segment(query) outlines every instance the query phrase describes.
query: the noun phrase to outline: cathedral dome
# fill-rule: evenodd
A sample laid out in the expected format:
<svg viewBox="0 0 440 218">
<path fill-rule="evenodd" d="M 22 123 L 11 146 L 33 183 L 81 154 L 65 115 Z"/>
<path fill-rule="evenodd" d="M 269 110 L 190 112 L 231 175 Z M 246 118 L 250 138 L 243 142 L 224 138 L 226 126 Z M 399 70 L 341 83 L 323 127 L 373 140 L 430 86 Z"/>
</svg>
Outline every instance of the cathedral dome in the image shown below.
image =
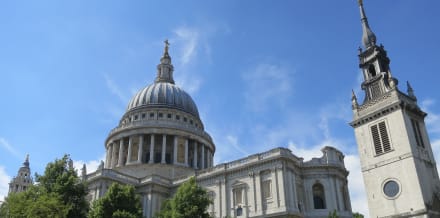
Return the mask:
<svg viewBox="0 0 440 218">
<path fill-rule="evenodd" d="M 189 94 L 174 84 L 169 82 L 156 82 L 142 89 L 137 93 L 134 96 L 129 103 L 127 108 L 127 112 L 139 108 L 158 107 L 162 107 L 180 110 L 189 113 L 199 119 L 199 115 L 197 107 L 192 99 Z"/>
</svg>

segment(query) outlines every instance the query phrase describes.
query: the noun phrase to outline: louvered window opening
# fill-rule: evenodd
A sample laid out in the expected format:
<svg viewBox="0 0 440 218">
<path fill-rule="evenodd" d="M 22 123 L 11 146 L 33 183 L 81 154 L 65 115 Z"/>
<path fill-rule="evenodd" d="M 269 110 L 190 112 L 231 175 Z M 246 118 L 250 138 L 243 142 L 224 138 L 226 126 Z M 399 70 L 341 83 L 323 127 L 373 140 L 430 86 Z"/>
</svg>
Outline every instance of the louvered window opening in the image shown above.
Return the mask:
<svg viewBox="0 0 440 218">
<path fill-rule="evenodd" d="M 391 151 L 391 145 L 389 136 L 387 130 L 385 121 L 383 121 L 378 124 L 371 126 L 371 131 L 373 139 L 374 147 L 376 155 L 382 154 Z"/>
</svg>

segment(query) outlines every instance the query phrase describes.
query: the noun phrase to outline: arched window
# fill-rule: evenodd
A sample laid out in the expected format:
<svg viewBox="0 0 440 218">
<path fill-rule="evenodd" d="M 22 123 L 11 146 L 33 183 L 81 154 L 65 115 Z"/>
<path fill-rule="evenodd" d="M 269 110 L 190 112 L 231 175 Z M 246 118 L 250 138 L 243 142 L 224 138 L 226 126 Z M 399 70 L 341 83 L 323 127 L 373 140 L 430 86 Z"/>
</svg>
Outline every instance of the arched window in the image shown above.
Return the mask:
<svg viewBox="0 0 440 218">
<path fill-rule="evenodd" d="M 375 77 L 377 73 L 376 74 L 375 66 L 372 64 L 370 65 L 368 70 L 371 76 L 374 77 Z"/>
<path fill-rule="evenodd" d="M 315 183 L 312 188 L 313 190 L 313 194 L 314 208 L 317 209 L 326 209 L 325 198 L 325 194 L 323 185 L 319 183 Z"/>
</svg>

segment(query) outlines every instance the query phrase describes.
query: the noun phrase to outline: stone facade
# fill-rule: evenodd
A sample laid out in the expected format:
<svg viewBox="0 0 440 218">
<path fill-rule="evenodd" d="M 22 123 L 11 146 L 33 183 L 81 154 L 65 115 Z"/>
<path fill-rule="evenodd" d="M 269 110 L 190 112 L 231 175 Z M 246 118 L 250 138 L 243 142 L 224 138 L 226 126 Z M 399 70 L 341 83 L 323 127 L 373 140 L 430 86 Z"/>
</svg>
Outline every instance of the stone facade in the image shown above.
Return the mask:
<svg viewBox="0 0 440 218">
<path fill-rule="evenodd" d="M 17 176 L 13 178 L 11 182 L 9 184 L 9 193 L 16 193 L 21 192 L 26 190 L 31 186 L 33 185 L 33 180 L 31 176 L 31 173 L 29 159 L 29 155 L 27 155 L 22 167 L 20 167 L 18 171 Z"/>
<path fill-rule="evenodd" d="M 322 157 L 305 162 L 286 148 L 275 148 L 269 151 L 253 155 L 234 161 L 214 166 L 213 159 L 216 147 L 208 133 L 204 131 L 204 125 L 200 119 L 196 105 L 188 94 L 174 84 L 171 58 L 168 53 L 168 43 L 166 43 L 165 50 L 157 69 L 157 77 L 154 83 L 140 90 L 129 103 L 126 113 L 122 117 L 117 127 L 112 130 L 105 142 L 106 158 L 96 172 L 88 174 L 83 170 L 83 179 L 89 183 L 89 201 L 97 200 L 104 195 L 111 183 L 115 182 L 134 185 L 141 198 L 144 216 L 149 218 L 159 211 L 164 200 L 171 197 L 182 183 L 194 175 L 198 183 L 207 190 L 213 201 L 208 211 L 215 217 L 327 217 L 330 212 L 336 210 L 341 217 L 352 217 L 347 181 L 348 172 L 344 165 L 344 155 L 333 147 L 324 147 Z"/>
<path fill-rule="evenodd" d="M 420 109 L 417 103 L 417 99 L 412 88 L 409 84 L 407 93 L 401 92 L 398 88 L 398 80 L 392 77 L 389 65 L 390 61 L 383 46 L 376 46 L 376 38 L 368 25 L 363 6 L 360 0 L 361 19 L 363 26 L 363 43 L 366 51 L 360 50 L 359 59 L 364 78 L 362 88 L 365 92 L 365 98 L 362 104 L 358 103 L 354 92 L 352 97 L 353 119 L 351 125 L 354 129 L 360 157 L 363 176 L 367 194 L 370 217 L 440 217 L 440 182 L 433 153 L 424 121 L 427 114 Z"/>
</svg>

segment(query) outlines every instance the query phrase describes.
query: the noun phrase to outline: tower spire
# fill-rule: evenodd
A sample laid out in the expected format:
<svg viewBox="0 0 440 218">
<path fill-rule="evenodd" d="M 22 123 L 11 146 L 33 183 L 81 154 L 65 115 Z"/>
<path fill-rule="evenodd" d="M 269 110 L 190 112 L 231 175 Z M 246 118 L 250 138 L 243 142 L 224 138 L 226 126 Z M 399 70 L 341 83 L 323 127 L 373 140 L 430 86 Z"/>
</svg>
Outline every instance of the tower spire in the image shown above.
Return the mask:
<svg viewBox="0 0 440 218">
<path fill-rule="evenodd" d="M 376 45 L 376 37 L 375 35 L 370 28 L 368 22 L 365 11 L 363 5 L 363 0 L 358 0 L 358 4 L 359 4 L 361 20 L 363 31 L 362 42 L 365 48 L 367 49 L 372 46 Z"/>
<path fill-rule="evenodd" d="M 29 167 L 30 163 L 29 165 L 29 154 L 27 154 L 25 160 L 23 164 L 25 167 Z"/>
<path fill-rule="evenodd" d="M 155 80 L 156 84 L 158 82 L 166 82 L 174 84 L 173 73 L 173 66 L 171 62 L 171 58 L 169 54 L 169 46 L 170 44 L 168 40 L 163 41 L 165 45 L 164 47 L 164 51 L 163 55 L 160 60 L 160 64 L 157 67 L 157 76 Z"/>
</svg>

